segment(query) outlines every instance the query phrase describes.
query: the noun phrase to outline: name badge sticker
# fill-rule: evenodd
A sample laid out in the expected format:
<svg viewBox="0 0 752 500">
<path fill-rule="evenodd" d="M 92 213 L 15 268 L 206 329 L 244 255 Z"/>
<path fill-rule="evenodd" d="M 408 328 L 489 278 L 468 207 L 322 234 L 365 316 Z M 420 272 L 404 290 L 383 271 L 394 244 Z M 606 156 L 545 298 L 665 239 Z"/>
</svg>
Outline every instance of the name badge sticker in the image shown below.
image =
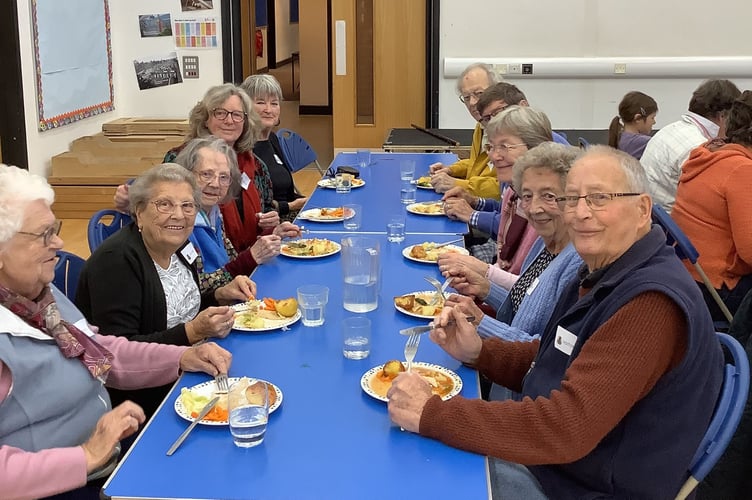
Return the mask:
<svg viewBox="0 0 752 500">
<path fill-rule="evenodd" d="M 198 254 L 193 244 L 189 241 L 185 247 L 181 251 L 181 253 L 188 263 L 191 264 L 197 259 Z"/>
<path fill-rule="evenodd" d="M 275 152 L 273 155 L 275 160 L 279 165 L 283 165 L 283 161 L 280 158 Z"/>
<path fill-rule="evenodd" d="M 570 356 L 577 341 L 577 336 L 564 328 L 560 326 L 558 326 L 556 331 L 555 344 L 556 349 L 564 353 L 568 356 Z"/>
<path fill-rule="evenodd" d="M 250 184 L 250 179 L 247 174 L 243 172 L 240 179 L 241 187 L 245 190 L 247 190 Z"/>
<path fill-rule="evenodd" d="M 527 295 L 531 295 L 539 283 L 539 279 L 537 278 L 534 279 L 534 280 L 529 286 L 526 292 Z"/>
</svg>

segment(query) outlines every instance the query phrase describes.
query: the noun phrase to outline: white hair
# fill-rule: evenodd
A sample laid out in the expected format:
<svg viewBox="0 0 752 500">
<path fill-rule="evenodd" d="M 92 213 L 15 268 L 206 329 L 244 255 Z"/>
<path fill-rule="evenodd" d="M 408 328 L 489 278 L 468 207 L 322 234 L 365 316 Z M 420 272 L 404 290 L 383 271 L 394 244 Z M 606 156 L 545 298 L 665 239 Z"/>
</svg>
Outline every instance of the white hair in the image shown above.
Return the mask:
<svg viewBox="0 0 752 500">
<path fill-rule="evenodd" d="M 54 201 L 54 192 L 44 177 L 32 174 L 21 168 L 0 163 L 0 244 L 8 241 L 21 229 L 27 205 L 38 200 L 43 200 L 49 208 Z"/>
</svg>

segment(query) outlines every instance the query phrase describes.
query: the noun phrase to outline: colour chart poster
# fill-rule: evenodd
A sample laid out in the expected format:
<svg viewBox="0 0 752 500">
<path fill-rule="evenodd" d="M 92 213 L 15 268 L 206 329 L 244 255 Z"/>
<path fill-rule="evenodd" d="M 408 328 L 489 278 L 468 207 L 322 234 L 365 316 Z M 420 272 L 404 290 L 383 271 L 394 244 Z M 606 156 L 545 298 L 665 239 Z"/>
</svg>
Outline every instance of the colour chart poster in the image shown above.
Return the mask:
<svg viewBox="0 0 752 500">
<path fill-rule="evenodd" d="M 173 32 L 175 39 L 175 44 L 177 48 L 217 48 L 219 43 L 217 29 L 217 23 L 215 18 L 198 18 L 196 19 L 175 19 Z"/>
</svg>

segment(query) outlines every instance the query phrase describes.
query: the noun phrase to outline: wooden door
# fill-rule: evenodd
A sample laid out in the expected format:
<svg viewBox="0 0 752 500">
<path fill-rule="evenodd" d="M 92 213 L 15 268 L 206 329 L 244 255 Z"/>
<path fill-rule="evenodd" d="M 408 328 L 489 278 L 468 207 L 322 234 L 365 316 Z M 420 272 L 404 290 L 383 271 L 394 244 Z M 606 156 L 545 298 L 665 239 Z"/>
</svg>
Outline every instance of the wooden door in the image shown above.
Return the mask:
<svg viewBox="0 0 752 500">
<path fill-rule="evenodd" d="M 256 0 L 241 0 L 240 4 L 241 32 L 241 41 L 242 47 L 241 51 L 242 63 L 242 73 L 244 79 L 256 73 L 256 52 L 255 48 L 256 44 L 255 9 L 255 4 Z"/>
<path fill-rule="evenodd" d="M 381 147 L 390 128 L 410 128 L 410 123 L 425 126 L 426 50 L 426 3 L 421 0 L 332 0 L 332 36 L 333 132 L 334 148 Z"/>
</svg>

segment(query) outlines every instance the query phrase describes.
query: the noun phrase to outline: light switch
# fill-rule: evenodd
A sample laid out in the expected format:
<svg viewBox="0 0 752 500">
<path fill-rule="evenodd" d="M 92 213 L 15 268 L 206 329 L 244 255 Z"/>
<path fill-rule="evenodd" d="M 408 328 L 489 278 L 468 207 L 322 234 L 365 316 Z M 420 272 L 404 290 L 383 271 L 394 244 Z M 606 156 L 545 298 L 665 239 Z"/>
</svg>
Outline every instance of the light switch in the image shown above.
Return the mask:
<svg viewBox="0 0 752 500">
<path fill-rule="evenodd" d="M 183 79 L 199 79 L 199 60 L 198 56 L 182 56 L 183 64 Z"/>
</svg>

